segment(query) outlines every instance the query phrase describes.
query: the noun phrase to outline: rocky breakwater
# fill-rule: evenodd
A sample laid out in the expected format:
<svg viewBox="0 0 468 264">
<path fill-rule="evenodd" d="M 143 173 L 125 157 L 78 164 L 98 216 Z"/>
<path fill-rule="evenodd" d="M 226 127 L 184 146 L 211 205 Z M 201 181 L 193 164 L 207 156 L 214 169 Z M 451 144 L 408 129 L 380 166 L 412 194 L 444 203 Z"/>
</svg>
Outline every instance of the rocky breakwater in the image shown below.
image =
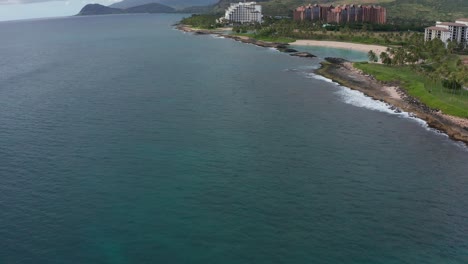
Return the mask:
<svg viewBox="0 0 468 264">
<path fill-rule="evenodd" d="M 321 63 L 322 67 L 316 71 L 320 74 L 351 89 L 358 90 L 362 92 L 373 99 L 385 102 L 391 105 L 391 109 L 397 112 L 405 111 L 414 116 L 426 121 L 430 127 L 447 134 L 452 139 L 463 142 L 468 145 L 468 119 L 456 117 L 444 114 L 440 110 L 430 108 L 416 98 L 410 96 L 398 82 L 381 82 L 377 80 L 372 76 L 364 73 L 358 69 L 354 67 L 352 63 L 340 58 L 325 58 L 325 61 Z"/>
</svg>

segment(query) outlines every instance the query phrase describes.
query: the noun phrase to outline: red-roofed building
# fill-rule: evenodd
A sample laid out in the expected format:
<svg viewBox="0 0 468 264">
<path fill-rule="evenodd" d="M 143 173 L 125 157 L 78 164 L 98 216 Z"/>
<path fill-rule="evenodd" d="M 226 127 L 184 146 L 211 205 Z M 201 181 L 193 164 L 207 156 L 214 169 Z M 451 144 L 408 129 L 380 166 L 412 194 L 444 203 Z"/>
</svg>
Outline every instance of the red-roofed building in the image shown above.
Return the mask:
<svg viewBox="0 0 468 264">
<path fill-rule="evenodd" d="M 333 5 L 325 6 L 314 4 L 316 5 L 300 6 L 293 11 L 293 17 L 295 21 L 320 21 L 330 23 L 336 23 L 341 24 L 346 23 L 365 22 L 369 23 L 386 24 L 386 9 L 382 7 L 378 6 L 349 5 L 345 5 L 334 7 Z"/>
</svg>

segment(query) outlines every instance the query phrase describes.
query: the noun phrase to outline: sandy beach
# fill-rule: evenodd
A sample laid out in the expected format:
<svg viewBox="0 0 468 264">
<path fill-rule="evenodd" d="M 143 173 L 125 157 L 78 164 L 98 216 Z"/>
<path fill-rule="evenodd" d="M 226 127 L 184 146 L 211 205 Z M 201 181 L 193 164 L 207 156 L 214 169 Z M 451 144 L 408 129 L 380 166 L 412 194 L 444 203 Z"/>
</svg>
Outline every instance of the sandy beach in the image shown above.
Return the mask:
<svg viewBox="0 0 468 264">
<path fill-rule="evenodd" d="M 378 55 L 382 52 L 386 51 L 387 47 L 378 45 L 372 45 L 352 43 L 347 42 L 329 41 L 307 40 L 297 40 L 294 42 L 288 43 L 292 46 L 314 46 L 327 47 L 345 49 L 360 51 L 368 53 L 371 50 L 375 52 Z"/>
</svg>

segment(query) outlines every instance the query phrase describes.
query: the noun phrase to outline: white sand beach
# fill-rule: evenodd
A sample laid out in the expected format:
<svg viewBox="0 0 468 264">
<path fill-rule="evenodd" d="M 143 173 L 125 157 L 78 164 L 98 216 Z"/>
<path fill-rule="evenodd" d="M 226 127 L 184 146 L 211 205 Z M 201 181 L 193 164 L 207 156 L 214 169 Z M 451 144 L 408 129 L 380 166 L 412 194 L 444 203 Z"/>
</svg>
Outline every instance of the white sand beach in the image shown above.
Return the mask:
<svg viewBox="0 0 468 264">
<path fill-rule="evenodd" d="M 375 52 L 377 56 L 382 52 L 386 51 L 387 47 L 378 45 L 372 45 L 353 43 L 346 42 L 330 41 L 307 40 L 297 40 L 294 42 L 288 43 L 292 46 L 314 46 L 329 47 L 334 48 L 347 49 L 359 51 L 368 52 L 371 50 Z"/>
</svg>

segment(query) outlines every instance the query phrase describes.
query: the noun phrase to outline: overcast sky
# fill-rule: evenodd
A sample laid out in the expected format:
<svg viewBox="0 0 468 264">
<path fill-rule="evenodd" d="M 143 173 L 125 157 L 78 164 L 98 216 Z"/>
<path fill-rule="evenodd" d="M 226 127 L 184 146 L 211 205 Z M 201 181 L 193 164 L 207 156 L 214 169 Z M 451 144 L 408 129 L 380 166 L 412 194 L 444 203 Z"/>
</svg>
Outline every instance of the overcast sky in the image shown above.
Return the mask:
<svg viewBox="0 0 468 264">
<path fill-rule="evenodd" d="M 23 19 L 41 18 L 63 16 L 68 16 L 77 14 L 83 6 L 89 3 L 99 3 L 104 5 L 108 5 L 119 0 L 59 0 L 55 1 L 45 0 L 0 0 L 0 21 Z"/>
</svg>

